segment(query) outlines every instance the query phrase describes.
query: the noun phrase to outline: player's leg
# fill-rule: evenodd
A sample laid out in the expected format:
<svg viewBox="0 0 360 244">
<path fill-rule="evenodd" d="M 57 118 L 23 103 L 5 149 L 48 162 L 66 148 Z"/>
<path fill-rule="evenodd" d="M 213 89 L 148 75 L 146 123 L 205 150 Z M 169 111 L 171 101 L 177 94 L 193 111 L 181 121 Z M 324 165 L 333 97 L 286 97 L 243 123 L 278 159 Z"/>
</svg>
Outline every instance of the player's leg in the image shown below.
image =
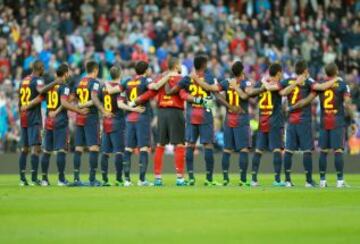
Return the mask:
<svg viewBox="0 0 360 244">
<path fill-rule="evenodd" d="M 205 185 L 222 185 L 213 180 L 214 163 L 213 146 L 213 123 L 208 123 L 210 124 L 204 124 L 200 125 L 200 143 L 203 144 L 204 148 L 204 155 L 206 170 L 206 178 Z"/>
<path fill-rule="evenodd" d="M 29 152 L 29 144 L 28 137 L 27 128 L 21 128 L 21 150 L 19 158 L 19 166 L 20 184 L 21 186 L 25 186 L 29 184 L 28 183 L 25 175 L 26 171 L 26 164 L 27 156 Z"/>
<path fill-rule="evenodd" d="M 59 151 L 58 149 L 56 156 L 56 160 L 58 171 L 58 186 L 64 186 L 68 185 L 68 182 L 65 177 L 66 156 L 66 152 L 65 149 L 60 149 Z"/>
<path fill-rule="evenodd" d="M 85 136 L 86 146 L 88 147 L 89 151 L 89 167 L 90 165 L 89 180 L 90 186 L 101 186 L 101 182 L 97 181 L 96 178 L 96 173 L 98 166 L 99 144 L 100 144 L 99 129 L 99 122 L 97 118 L 92 119 L 88 118 L 88 120 L 84 127 L 85 131 Z"/>
<path fill-rule="evenodd" d="M 165 149 L 165 145 L 169 143 L 170 139 L 170 127 L 168 115 L 169 109 L 163 109 L 159 109 L 157 124 L 158 124 L 157 130 L 158 128 L 158 134 L 159 140 L 157 144 L 155 149 L 154 160 L 154 172 L 155 178 L 154 185 L 159 186 L 163 185 L 162 184 L 162 177 L 161 177 L 163 162 L 163 157 Z"/>
<path fill-rule="evenodd" d="M 137 144 L 136 137 L 136 128 L 135 123 L 131 122 L 126 122 L 125 133 L 125 149 L 123 161 L 124 173 L 125 179 L 124 186 L 130 186 L 132 185 L 130 176 L 131 166 L 131 158 L 134 147 L 135 149 Z"/>
<path fill-rule="evenodd" d="M 197 139 L 199 136 L 199 127 L 198 125 L 194 125 L 190 123 L 186 123 L 186 143 L 187 141 L 186 148 L 186 156 L 185 156 L 187 172 L 188 172 L 189 181 L 189 185 L 194 185 L 195 183 L 194 170 L 194 154 L 195 146 Z"/>
<path fill-rule="evenodd" d="M 28 128 L 29 136 L 29 143 L 31 147 L 31 168 L 32 166 L 31 173 L 31 177 L 32 185 L 40 185 L 41 181 L 39 180 L 38 179 L 38 175 L 39 159 L 41 151 L 41 129 L 39 125 L 35 125 L 37 126 L 30 127 Z"/>
<path fill-rule="evenodd" d="M 168 115 L 169 127 L 170 143 L 175 146 L 174 151 L 174 157 L 176 173 L 177 178 L 176 183 L 177 186 L 185 186 L 186 182 L 184 178 L 185 160 L 185 121 L 183 111 L 176 109 L 172 109 Z"/>
<path fill-rule="evenodd" d="M 284 162 L 285 182 L 286 186 L 288 187 L 292 187 L 293 185 L 291 178 L 292 160 L 294 150 L 298 150 L 298 146 L 297 126 L 299 125 L 289 124 L 288 123 L 286 130 L 286 138 L 285 145 Z"/>
<path fill-rule="evenodd" d="M 250 130 L 249 126 L 244 126 L 240 127 L 234 128 L 235 148 L 235 150 L 239 151 L 240 149 L 239 158 L 240 180 L 239 186 L 245 185 L 248 186 L 251 184 L 247 182 L 247 172 L 249 161 L 249 149 L 251 144 L 250 139 Z"/>
<path fill-rule="evenodd" d="M 334 149 L 334 160 L 337 177 L 337 182 L 336 186 L 339 188 L 347 187 L 348 185 L 345 183 L 344 178 L 344 167 L 343 152 L 345 137 L 345 128 L 341 127 L 337 128 L 330 131 L 330 138 L 331 142 L 330 146 Z"/>
<path fill-rule="evenodd" d="M 275 180 L 273 185 L 276 186 L 285 186 L 285 183 L 281 181 L 281 174 L 282 162 L 283 160 L 281 151 L 283 147 L 283 129 L 281 128 L 272 128 L 269 133 L 269 149 L 272 150 L 273 154 L 273 164 L 275 176 L 274 175 Z"/>
<path fill-rule="evenodd" d="M 297 127 L 296 135 L 297 133 L 297 138 L 299 138 L 299 146 L 303 153 L 303 165 L 305 173 L 306 180 L 305 187 L 312 187 L 316 186 L 312 178 L 313 163 L 312 160 L 312 151 L 314 147 L 313 144 L 312 128 L 311 123 L 307 123 Z"/>
<path fill-rule="evenodd" d="M 150 122 L 151 121 L 146 118 L 143 119 L 145 120 L 140 120 L 136 125 L 136 129 L 137 145 L 140 149 L 139 164 L 139 180 L 138 185 L 141 186 L 146 186 L 153 185 L 147 181 L 146 178 L 146 174 L 148 166 L 149 157 L 150 135 Z"/>
<path fill-rule="evenodd" d="M 223 181 L 223 185 L 225 186 L 229 184 L 229 171 L 231 154 L 234 148 L 235 140 L 233 130 L 233 128 L 230 128 L 225 122 L 224 124 L 224 147 L 222 157 L 222 161 Z"/>
<path fill-rule="evenodd" d="M 45 132 L 44 143 L 44 148 L 43 153 L 41 159 L 42 180 L 41 185 L 43 186 L 47 186 L 49 185 L 48 174 L 49 164 L 52 151 L 54 151 L 54 135 L 53 130 L 47 130 L 46 128 Z"/>
<path fill-rule="evenodd" d="M 327 187 L 326 177 L 327 163 L 327 157 L 330 146 L 330 138 L 329 131 L 324 129 L 320 129 L 319 138 L 319 145 L 320 149 L 319 164 L 320 182 L 319 186 L 322 188 Z"/>
<path fill-rule="evenodd" d="M 82 185 L 81 181 L 80 180 L 80 174 L 81 160 L 82 154 L 84 150 L 85 140 L 85 131 L 83 126 L 76 126 L 75 128 L 75 132 L 74 139 L 75 149 L 73 158 L 74 178 L 74 185 L 78 185 L 76 184 Z"/>
<path fill-rule="evenodd" d="M 159 143 L 156 146 L 154 156 L 154 172 L 155 178 L 154 185 L 159 186 L 163 185 L 162 184 L 162 175 L 163 157 L 165 149 L 165 146 Z"/>
<path fill-rule="evenodd" d="M 258 179 L 257 177 L 261 160 L 262 154 L 264 150 L 268 148 L 267 146 L 268 144 L 268 133 L 263 132 L 259 130 L 257 133 L 256 142 L 256 147 L 252 160 L 252 177 L 251 186 L 258 186 Z"/>
<path fill-rule="evenodd" d="M 110 134 L 110 138 L 111 140 L 113 152 L 115 153 L 114 163 L 115 167 L 116 179 L 115 185 L 118 186 L 123 186 L 122 174 L 123 168 L 123 162 L 124 142 L 124 125 L 121 125 L 119 129 Z"/>
<path fill-rule="evenodd" d="M 110 136 L 111 133 L 109 133 L 103 132 L 101 140 L 102 140 L 101 147 L 102 153 L 100 163 L 101 171 L 102 175 L 102 179 L 103 183 L 102 184 L 103 186 L 107 186 L 109 181 L 108 176 L 108 162 L 110 154 L 111 153 L 113 152 L 113 149 Z"/>
</svg>

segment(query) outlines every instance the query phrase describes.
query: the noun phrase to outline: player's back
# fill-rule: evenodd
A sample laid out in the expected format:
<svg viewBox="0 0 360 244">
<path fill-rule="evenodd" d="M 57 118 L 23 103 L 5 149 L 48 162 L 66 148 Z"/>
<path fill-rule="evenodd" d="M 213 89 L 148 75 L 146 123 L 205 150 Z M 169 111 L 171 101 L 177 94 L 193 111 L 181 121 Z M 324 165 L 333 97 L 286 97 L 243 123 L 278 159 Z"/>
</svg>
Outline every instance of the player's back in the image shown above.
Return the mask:
<svg viewBox="0 0 360 244">
<path fill-rule="evenodd" d="M 48 115 L 50 111 L 56 111 L 61 105 L 61 96 L 68 96 L 69 94 L 69 88 L 64 84 L 60 84 L 62 85 L 56 85 L 46 93 L 46 98 L 47 110 L 46 114 Z M 57 115 L 55 119 L 55 122 L 57 126 L 67 125 L 68 121 L 67 109 L 62 109 Z"/>
<path fill-rule="evenodd" d="M 99 86 L 99 82 L 95 79 L 88 77 L 84 77 L 74 85 L 74 92 L 80 104 L 84 105 L 86 103 L 91 101 L 91 93 L 94 88 L 98 90 L 100 85 Z M 97 109 L 95 105 L 93 105 L 89 107 L 89 115 L 97 115 L 98 113 Z"/>
<path fill-rule="evenodd" d="M 346 96 L 350 96 L 350 88 L 341 77 L 331 88 L 321 92 L 319 92 L 320 105 L 321 111 L 321 127 L 327 129 L 332 129 L 346 125 L 345 124 L 345 120 L 344 97 Z"/>
<path fill-rule="evenodd" d="M 117 120 L 125 118 L 124 117 L 124 111 L 118 107 L 117 103 L 118 101 L 123 99 L 122 94 L 123 93 L 117 94 L 109 94 L 107 91 L 105 86 L 102 86 L 101 91 L 101 99 L 103 103 L 104 109 L 108 112 L 112 113 L 113 115 L 113 117 L 112 118 Z M 109 81 L 110 86 L 119 86 L 119 84 L 118 83 L 110 82 Z"/>
<path fill-rule="evenodd" d="M 170 95 L 166 95 L 165 86 L 164 86 L 160 88 L 158 92 L 158 98 L 157 96 L 158 102 L 158 106 L 161 108 L 173 108 L 184 109 L 184 100 L 180 97 L 179 93 L 169 96 Z M 182 78 L 179 74 L 178 76 L 171 76 L 169 79 L 168 83 L 170 87 L 171 88 L 177 85 Z M 159 78 L 158 82 L 160 80 Z"/>
<path fill-rule="evenodd" d="M 288 106 L 291 106 L 295 104 L 302 99 L 306 98 L 309 95 L 313 92 L 312 90 L 312 86 L 314 82 L 315 81 L 311 78 L 307 78 L 302 84 L 296 86 L 290 93 L 287 97 L 288 102 Z M 302 122 L 309 123 L 311 123 L 311 103 L 309 103 L 309 104 L 303 107 L 290 112 L 288 116 L 288 122 L 294 124 L 298 124 Z M 288 78 L 290 79 L 283 80 L 281 83 L 282 87 L 284 88 L 289 85 L 293 84 L 296 82 L 296 78 Z"/>
<path fill-rule="evenodd" d="M 282 110 L 282 97 L 278 91 L 267 91 L 267 90 L 259 94 L 258 100 L 259 114 L 260 130 L 267 132 L 272 128 L 280 128 L 284 126 L 284 118 Z M 255 85 L 258 89 L 262 84 L 259 80 Z"/>
<path fill-rule="evenodd" d="M 19 89 L 19 102 L 20 106 L 24 106 L 29 104 L 31 100 L 35 98 L 39 95 L 40 95 L 38 91 L 39 88 L 43 87 L 44 83 L 42 79 L 42 78 L 33 75 L 29 75 L 22 80 Z M 39 104 L 26 111 L 21 113 L 21 126 L 24 127 L 28 127 L 36 125 L 41 125 L 42 123 L 41 108 L 41 104 Z"/>
</svg>

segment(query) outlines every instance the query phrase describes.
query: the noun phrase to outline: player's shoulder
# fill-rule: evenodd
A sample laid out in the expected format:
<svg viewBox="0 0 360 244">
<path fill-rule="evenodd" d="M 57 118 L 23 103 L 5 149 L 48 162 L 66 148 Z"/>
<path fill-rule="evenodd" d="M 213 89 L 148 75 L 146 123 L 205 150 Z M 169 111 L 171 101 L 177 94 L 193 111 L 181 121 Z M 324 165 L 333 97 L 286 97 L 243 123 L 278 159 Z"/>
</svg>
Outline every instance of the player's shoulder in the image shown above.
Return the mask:
<svg viewBox="0 0 360 244">
<path fill-rule="evenodd" d="M 240 85 L 241 88 L 245 88 L 250 87 L 252 86 L 252 82 L 249 80 L 247 79 L 243 79 L 245 80 L 241 80 Z"/>
</svg>

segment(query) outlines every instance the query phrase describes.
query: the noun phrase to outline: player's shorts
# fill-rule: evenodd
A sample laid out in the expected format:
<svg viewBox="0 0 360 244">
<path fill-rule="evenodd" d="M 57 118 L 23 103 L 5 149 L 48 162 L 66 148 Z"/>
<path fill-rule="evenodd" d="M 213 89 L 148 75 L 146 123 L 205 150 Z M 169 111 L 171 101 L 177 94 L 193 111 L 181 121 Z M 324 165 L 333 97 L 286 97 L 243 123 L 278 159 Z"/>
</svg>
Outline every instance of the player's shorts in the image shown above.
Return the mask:
<svg viewBox="0 0 360 244">
<path fill-rule="evenodd" d="M 235 128 L 229 127 L 225 122 L 224 127 L 224 149 L 228 149 L 237 151 L 246 148 L 250 148 L 251 143 L 250 136 L 250 130 L 249 126 L 245 126 L 233 127 Z"/>
<path fill-rule="evenodd" d="M 214 140 L 214 138 L 213 133 L 214 135 L 213 127 L 213 123 L 203 124 L 197 125 L 199 124 L 192 124 L 187 122 L 186 125 L 186 132 L 185 136 L 186 138 L 186 142 L 193 144 L 196 143 L 196 142 L 200 135 L 200 143 L 203 144 L 212 144 Z"/>
<path fill-rule="evenodd" d="M 313 143 L 312 128 L 311 123 L 306 123 L 292 124 L 288 123 L 286 130 L 286 139 L 285 148 L 291 151 L 295 151 L 300 149 L 302 151 L 308 151 L 313 150 Z"/>
<path fill-rule="evenodd" d="M 101 144 L 100 143 L 99 132 L 99 120 L 94 118 L 95 119 L 89 119 L 89 117 L 84 126 L 82 126 L 76 125 L 75 130 L 75 135 L 74 142 L 75 146 L 86 146 L 88 147 Z"/>
<path fill-rule="evenodd" d="M 53 151 L 57 151 L 63 149 L 67 149 L 68 141 L 69 143 L 69 137 L 68 128 L 67 126 L 63 126 L 59 128 L 55 127 L 53 130 L 49 130 L 45 129 L 44 142 L 44 149 L 49 152 Z"/>
<path fill-rule="evenodd" d="M 339 127 L 334 129 L 328 130 L 324 129 L 320 129 L 319 138 L 319 147 L 322 149 L 343 149 L 345 144 L 345 128 L 343 127 Z"/>
<path fill-rule="evenodd" d="M 145 147 L 150 146 L 150 118 L 142 118 L 142 119 L 136 122 L 132 122 L 126 121 L 125 138 L 125 146 L 131 148 L 141 147 Z"/>
<path fill-rule="evenodd" d="M 162 146 L 170 143 L 175 145 L 178 144 L 184 144 L 185 140 L 185 123 L 184 114 L 183 110 L 174 108 L 160 108 L 158 111 L 158 124 L 159 138 L 159 142 Z"/>
<path fill-rule="evenodd" d="M 101 148 L 104 153 L 112 153 L 123 152 L 124 150 L 124 144 L 125 136 L 124 138 L 125 130 L 125 122 L 126 121 L 122 120 L 118 123 L 121 123 L 118 129 L 110 133 L 107 133 L 103 132 L 102 137 L 102 141 Z"/>
<path fill-rule="evenodd" d="M 41 125 L 35 125 L 33 126 L 24 128 L 23 126 L 21 129 L 21 145 L 24 147 L 39 145 L 41 145 L 42 140 L 41 135 Z"/>
<path fill-rule="evenodd" d="M 256 140 L 256 149 L 261 150 L 261 151 L 268 150 L 272 151 L 275 149 L 282 149 L 283 147 L 283 128 L 279 127 L 280 128 L 272 128 L 267 132 L 263 132 L 260 130 L 258 130 Z"/>
</svg>

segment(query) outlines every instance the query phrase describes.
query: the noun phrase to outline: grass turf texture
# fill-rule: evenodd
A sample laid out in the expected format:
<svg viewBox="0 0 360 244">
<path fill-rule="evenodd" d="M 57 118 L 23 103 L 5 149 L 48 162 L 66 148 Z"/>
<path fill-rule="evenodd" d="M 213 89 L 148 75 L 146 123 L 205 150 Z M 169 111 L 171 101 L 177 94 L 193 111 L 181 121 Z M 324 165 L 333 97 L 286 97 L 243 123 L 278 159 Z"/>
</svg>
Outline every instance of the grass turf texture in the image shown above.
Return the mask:
<svg viewBox="0 0 360 244">
<path fill-rule="evenodd" d="M 225 187 L 203 187 L 203 176 L 198 175 L 196 187 L 178 187 L 174 185 L 175 177 L 169 174 L 164 178 L 166 186 L 159 188 L 155 187 L 145 188 L 134 186 L 130 188 L 109 187 L 97 188 L 72 188 L 52 186 L 48 187 L 19 187 L 17 175 L 0 175 L 0 243 L 114 243 L 118 241 L 133 243 L 245 243 L 360 243 L 360 175 L 346 175 L 347 182 L 353 187 L 346 189 L 335 189 L 335 175 L 328 176 L 329 189 L 304 189 L 304 176 L 294 175 L 295 189 L 275 188 L 271 186 L 273 178 L 271 175 L 260 175 L 260 181 L 263 186 L 258 188 L 237 187 L 237 175 L 232 175 L 232 185 Z M 50 181 L 54 184 L 56 177 L 51 175 Z"/>
</svg>

